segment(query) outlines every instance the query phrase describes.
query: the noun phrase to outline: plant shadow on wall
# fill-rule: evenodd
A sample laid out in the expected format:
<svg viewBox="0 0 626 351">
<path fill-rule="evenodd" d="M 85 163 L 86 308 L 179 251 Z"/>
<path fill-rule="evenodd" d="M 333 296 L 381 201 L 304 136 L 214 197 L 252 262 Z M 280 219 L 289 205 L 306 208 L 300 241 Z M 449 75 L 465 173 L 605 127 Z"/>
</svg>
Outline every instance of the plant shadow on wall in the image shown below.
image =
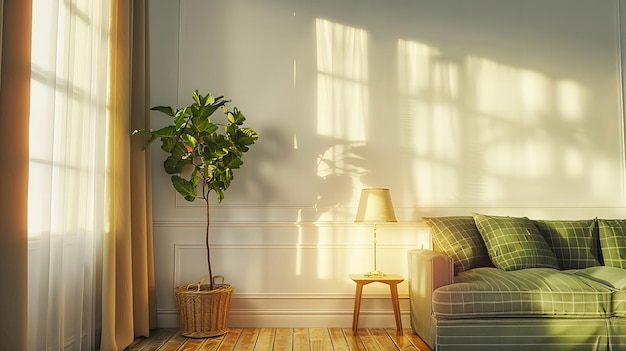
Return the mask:
<svg viewBox="0 0 626 351">
<path fill-rule="evenodd" d="M 206 218 L 205 242 L 209 283 L 204 285 L 205 276 L 197 283 L 175 288 L 179 316 L 179 329 L 183 335 L 191 337 L 210 337 L 224 334 L 227 330 L 230 303 L 234 287 L 224 283 L 224 278 L 213 274 L 211 263 L 209 232 L 210 225 L 209 196 L 211 192 L 215 192 L 219 204 L 224 198 L 224 193 L 230 186 L 234 178 L 234 171 L 243 165 L 243 156 L 258 139 L 257 133 L 253 129 L 242 126 L 246 119 L 241 111 L 235 107 L 231 110 L 226 106 L 229 101 L 222 96 L 216 97 L 211 94 L 202 95 L 194 91 L 192 104 L 175 110 L 168 106 L 158 106 L 151 109 L 164 113 L 172 119 L 172 123 L 157 130 L 145 129 L 133 131 L 133 135 L 147 134 L 146 147 L 156 140 L 161 140 L 161 148 L 168 156 L 163 165 L 166 173 L 170 174 L 173 187 L 186 201 L 193 202 L 200 191 L 200 197 L 205 201 Z M 212 117 L 217 110 L 223 112 L 222 121 Z M 217 284 L 217 279 L 221 279 L 221 284 Z"/>
<path fill-rule="evenodd" d="M 345 140 L 317 135 L 295 143 L 293 136 L 298 134 L 297 130 L 289 129 L 285 126 L 266 126 L 263 130 L 263 143 L 254 151 L 263 157 L 257 159 L 252 166 L 256 168 L 249 172 L 256 174 L 254 178 L 248 177 L 248 187 L 254 190 L 254 196 L 271 205 L 260 207 L 267 211 L 261 218 L 276 218 L 294 225 L 289 235 L 280 239 L 281 244 L 277 247 L 273 244 L 276 237 L 276 226 L 259 226 L 263 233 L 257 237 L 267 249 L 260 250 L 253 266 L 249 267 L 245 277 L 254 288 L 263 291 L 274 291 L 276 280 L 287 283 L 286 277 L 291 277 L 289 285 L 296 286 L 315 279 L 333 280 L 343 276 L 350 261 L 344 261 L 345 255 L 336 256 L 338 244 L 343 234 L 335 231 L 343 228 L 336 223 L 355 216 L 350 211 L 350 203 L 355 180 L 367 174 L 366 159 L 362 153 L 363 147 L 355 146 Z M 281 202 L 291 195 L 302 201 L 295 204 Z M 286 245 L 294 250 L 283 250 L 280 245 Z M 289 269 L 284 264 L 284 259 L 290 260 Z M 281 179 L 281 184 L 276 184 L 275 179 Z M 246 303 L 244 298 L 238 304 Z"/>
</svg>

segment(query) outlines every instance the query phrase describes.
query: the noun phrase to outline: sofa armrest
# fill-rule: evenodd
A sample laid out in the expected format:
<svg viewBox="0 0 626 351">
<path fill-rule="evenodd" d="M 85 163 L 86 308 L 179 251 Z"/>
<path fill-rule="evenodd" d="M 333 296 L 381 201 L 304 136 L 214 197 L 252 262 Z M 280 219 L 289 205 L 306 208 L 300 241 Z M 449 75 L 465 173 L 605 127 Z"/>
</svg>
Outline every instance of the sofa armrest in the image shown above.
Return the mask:
<svg viewBox="0 0 626 351">
<path fill-rule="evenodd" d="M 433 350 L 434 342 L 434 330 L 431 324 L 432 318 L 432 292 L 439 287 L 450 284 L 454 282 L 454 267 L 452 258 L 444 254 L 430 250 L 418 249 L 408 250 L 408 277 L 410 310 L 411 326 L 415 333 L 420 336 Z"/>
</svg>

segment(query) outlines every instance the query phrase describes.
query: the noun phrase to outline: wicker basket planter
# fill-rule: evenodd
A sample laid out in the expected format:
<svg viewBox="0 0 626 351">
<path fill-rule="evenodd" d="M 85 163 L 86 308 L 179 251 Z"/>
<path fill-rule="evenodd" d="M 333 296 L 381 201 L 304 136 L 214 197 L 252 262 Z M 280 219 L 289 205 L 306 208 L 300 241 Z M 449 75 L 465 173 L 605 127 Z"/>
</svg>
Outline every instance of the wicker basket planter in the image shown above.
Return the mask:
<svg viewBox="0 0 626 351">
<path fill-rule="evenodd" d="M 193 338 L 201 338 L 218 336 L 227 333 L 231 302 L 234 289 L 231 285 L 225 284 L 221 284 L 215 285 L 213 290 L 209 290 L 209 285 L 202 285 L 199 291 L 196 284 L 190 286 L 186 285 L 175 288 L 175 292 L 179 316 L 179 328 L 182 335 Z"/>
</svg>

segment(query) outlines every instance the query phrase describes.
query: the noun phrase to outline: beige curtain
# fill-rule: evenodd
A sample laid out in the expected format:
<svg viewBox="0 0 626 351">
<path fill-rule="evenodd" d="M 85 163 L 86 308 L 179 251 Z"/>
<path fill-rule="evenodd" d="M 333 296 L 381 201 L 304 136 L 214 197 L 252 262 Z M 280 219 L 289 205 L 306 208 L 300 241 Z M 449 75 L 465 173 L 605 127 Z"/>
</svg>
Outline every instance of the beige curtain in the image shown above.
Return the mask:
<svg viewBox="0 0 626 351">
<path fill-rule="evenodd" d="M 2 26 L 1 33 L 0 109 L 0 162 L 2 169 L 0 176 L 0 241 L 0 280 L 2 287 L 0 295 L 0 350 L 27 350 L 27 207 L 29 147 L 28 140 L 29 126 L 31 27 L 31 0 L 5 0 L 0 2 Z"/>
<path fill-rule="evenodd" d="M 149 153 L 141 150 L 143 142 L 139 137 L 131 138 L 130 133 L 135 129 L 148 127 L 149 116 L 148 75 L 148 45 L 147 0 L 112 0 L 111 24 L 112 42 L 111 46 L 110 125 L 111 140 L 110 157 L 110 234 L 105 237 L 103 259 L 102 350 L 122 350 L 132 342 L 136 336 L 148 336 L 150 329 L 156 328 L 156 312 L 152 242 L 151 194 Z"/>
<path fill-rule="evenodd" d="M 147 42 L 147 1 L 128 1 L 115 0 L 112 7 L 114 18 L 111 24 L 115 39 L 111 47 L 112 72 L 110 89 L 110 164 L 111 170 L 110 235 L 106 236 L 103 261 L 102 350 L 121 350 L 133 341 L 134 335 L 148 335 L 150 329 L 156 326 L 151 220 L 150 175 L 149 155 L 140 151 L 141 140 L 130 140 L 130 131 L 135 128 L 146 127 L 148 119 Z M 28 0 L 0 0 L 1 17 L 0 124 L 0 162 L 2 169 L 0 177 L 0 277 L 3 287 L 0 291 L 0 334 L 2 341 L 0 350 L 27 350 L 27 263 L 28 221 L 29 123 L 32 1 Z"/>
</svg>

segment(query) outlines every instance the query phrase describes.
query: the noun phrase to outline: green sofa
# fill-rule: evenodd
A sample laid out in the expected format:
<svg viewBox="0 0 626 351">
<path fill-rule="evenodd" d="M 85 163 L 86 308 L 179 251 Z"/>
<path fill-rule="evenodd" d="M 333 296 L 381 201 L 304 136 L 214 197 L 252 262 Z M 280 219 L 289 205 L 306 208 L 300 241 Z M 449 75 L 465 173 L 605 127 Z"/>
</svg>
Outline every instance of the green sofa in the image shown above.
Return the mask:
<svg viewBox="0 0 626 351">
<path fill-rule="evenodd" d="M 587 220 L 533 220 L 528 218 L 492 216 L 475 213 L 471 216 L 427 217 L 423 219 L 430 228 L 433 250 L 416 249 L 409 251 L 409 267 L 408 274 L 411 323 L 412 329 L 435 351 L 466 350 L 626 350 L 626 220 L 591 219 Z"/>
</svg>

